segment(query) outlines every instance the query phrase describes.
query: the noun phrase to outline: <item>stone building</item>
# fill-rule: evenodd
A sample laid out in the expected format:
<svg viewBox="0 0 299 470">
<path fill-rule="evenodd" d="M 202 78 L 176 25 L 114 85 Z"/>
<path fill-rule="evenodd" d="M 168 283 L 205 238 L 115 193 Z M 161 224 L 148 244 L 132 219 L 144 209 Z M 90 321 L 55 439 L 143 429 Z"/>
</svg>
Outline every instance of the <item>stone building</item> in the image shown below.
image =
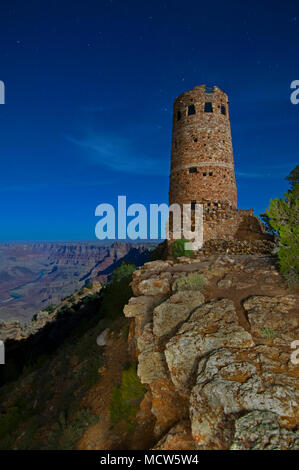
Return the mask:
<svg viewBox="0 0 299 470">
<path fill-rule="evenodd" d="M 253 209 L 237 210 L 237 192 L 229 113 L 229 103 L 227 94 L 216 86 L 208 88 L 205 84 L 183 93 L 175 100 L 173 110 L 173 123 L 169 204 L 177 203 L 181 205 L 190 204 L 192 210 L 196 204 L 203 204 L 204 232 L 203 231 L 204 241 L 211 239 L 260 239 L 265 237 L 263 226 L 258 218 L 254 216 Z"/>
</svg>

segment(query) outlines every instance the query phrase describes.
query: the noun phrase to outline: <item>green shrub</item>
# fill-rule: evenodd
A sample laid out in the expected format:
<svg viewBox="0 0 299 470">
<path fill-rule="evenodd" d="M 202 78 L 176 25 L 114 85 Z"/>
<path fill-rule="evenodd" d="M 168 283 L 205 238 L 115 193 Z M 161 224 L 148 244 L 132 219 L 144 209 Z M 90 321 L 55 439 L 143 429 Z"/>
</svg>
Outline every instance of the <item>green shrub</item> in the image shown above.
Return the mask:
<svg viewBox="0 0 299 470">
<path fill-rule="evenodd" d="M 49 434 L 49 443 L 48 448 L 51 450 L 70 450 L 74 449 L 78 441 L 82 436 L 88 427 L 98 422 L 98 417 L 92 413 L 89 409 L 80 409 L 72 420 L 68 422 L 64 414 L 60 413 L 58 420 L 53 426 Z"/>
<path fill-rule="evenodd" d="M 105 287 L 103 290 L 103 298 L 101 306 L 101 315 L 107 319 L 114 320 L 119 317 L 122 317 L 124 305 L 126 305 L 133 294 L 130 284 L 132 278 L 132 274 L 136 269 L 135 265 L 131 264 L 123 263 L 122 265 L 114 270 L 111 280 Z"/>
<path fill-rule="evenodd" d="M 203 276 L 197 273 L 191 273 L 186 276 L 175 280 L 172 287 L 173 291 L 179 291 L 190 290 L 195 291 L 197 290 L 202 291 L 203 287 L 205 283 L 205 280 Z"/>
<path fill-rule="evenodd" d="M 172 253 L 174 258 L 176 259 L 179 257 L 185 256 L 186 257 L 194 257 L 194 251 L 185 249 L 185 243 L 187 243 L 189 241 L 183 238 L 181 239 L 176 239 L 172 246 Z"/>
<path fill-rule="evenodd" d="M 129 335 L 130 327 L 128 323 L 122 328 L 121 332 L 122 336 L 122 338 L 125 340 L 127 340 Z"/>
<path fill-rule="evenodd" d="M 112 397 L 112 402 L 110 406 L 110 416 L 111 424 L 114 425 L 122 421 L 126 423 L 128 430 L 131 431 L 134 429 L 134 419 L 139 408 L 139 404 L 145 392 L 145 388 L 141 383 L 137 375 L 135 364 L 122 371 L 122 381 L 120 387 L 114 387 Z"/>
<path fill-rule="evenodd" d="M 114 269 L 112 276 L 112 282 L 118 282 L 125 278 L 131 277 L 132 273 L 136 270 L 136 266 L 132 263 L 127 263 L 123 261 L 123 263 L 118 267 Z"/>
<path fill-rule="evenodd" d="M 62 434 L 59 440 L 59 448 L 62 450 L 70 450 L 74 449 L 77 442 L 82 436 L 88 427 L 98 422 L 98 417 L 92 413 L 89 409 L 80 409 L 75 418 L 70 422 L 66 424 L 63 421 L 61 425 L 62 429 Z"/>
<path fill-rule="evenodd" d="M 52 313 L 55 311 L 55 307 L 54 305 L 50 305 L 48 306 L 43 310 L 51 314 Z"/>
<path fill-rule="evenodd" d="M 270 328 L 265 327 L 261 329 L 261 333 L 267 340 L 271 341 L 277 337 L 280 333 L 279 332 L 274 330 Z"/>
</svg>

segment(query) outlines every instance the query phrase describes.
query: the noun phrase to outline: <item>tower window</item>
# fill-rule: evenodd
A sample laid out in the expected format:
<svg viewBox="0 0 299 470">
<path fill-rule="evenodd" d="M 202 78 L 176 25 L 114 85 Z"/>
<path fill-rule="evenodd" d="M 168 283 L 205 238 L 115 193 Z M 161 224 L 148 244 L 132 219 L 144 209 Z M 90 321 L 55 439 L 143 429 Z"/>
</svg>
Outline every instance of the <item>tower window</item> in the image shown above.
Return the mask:
<svg viewBox="0 0 299 470">
<path fill-rule="evenodd" d="M 204 171 L 202 175 L 205 176 L 208 174 L 205 172 Z"/>
<path fill-rule="evenodd" d="M 194 142 L 198 142 L 198 138 L 196 137 L 194 138 L 193 139 Z"/>
<path fill-rule="evenodd" d="M 214 201 L 214 206 L 217 207 L 219 205 L 215 202 Z"/>
<path fill-rule="evenodd" d="M 179 110 L 177 113 L 177 120 L 178 122 L 181 118 L 181 113 Z"/>
<path fill-rule="evenodd" d="M 188 108 L 188 115 L 192 115 L 195 114 L 195 107 L 192 103 L 192 105 L 189 105 Z"/>
<path fill-rule="evenodd" d="M 191 201 L 191 211 L 195 211 L 196 201 Z"/>
<path fill-rule="evenodd" d="M 224 105 L 221 105 L 221 114 L 226 115 L 226 109 Z"/>
<path fill-rule="evenodd" d="M 213 112 L 212 102 L 207 102 L 205 103 L 204 112 Z"/>
<path fill-rule="evenodd" d="M 197 173 L 197 168 L 195 167 L 190 167 L 189 169 L 189 173 Z"/>
<path fill-rule="evenodd" d="M 209 172 L 209 176 L 212 176 L 213 174 L 213 172 Z"/>
</svg>

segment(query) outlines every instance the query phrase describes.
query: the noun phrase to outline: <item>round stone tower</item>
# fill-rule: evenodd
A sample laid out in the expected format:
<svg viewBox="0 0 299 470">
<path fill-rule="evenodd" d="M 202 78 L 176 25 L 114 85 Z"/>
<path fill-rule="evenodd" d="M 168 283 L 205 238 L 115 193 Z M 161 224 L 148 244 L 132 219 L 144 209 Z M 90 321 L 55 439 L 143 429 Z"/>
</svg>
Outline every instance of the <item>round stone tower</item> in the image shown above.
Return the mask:
<svg viewBox="0 0 299 470">
<path fill-rule="evenodd" d="M 196 87 L 192 90 L 183 93 L 174 101 L 170 184 L 169 197 L 169 203 L 188 204 L 203 204 L 205 213 L 212 211 L 223 212 L 237 209 L 237 194 L 228 104 L 228 96 L 216 86 L 210 89 L 203 85 Z"/>
</svg>

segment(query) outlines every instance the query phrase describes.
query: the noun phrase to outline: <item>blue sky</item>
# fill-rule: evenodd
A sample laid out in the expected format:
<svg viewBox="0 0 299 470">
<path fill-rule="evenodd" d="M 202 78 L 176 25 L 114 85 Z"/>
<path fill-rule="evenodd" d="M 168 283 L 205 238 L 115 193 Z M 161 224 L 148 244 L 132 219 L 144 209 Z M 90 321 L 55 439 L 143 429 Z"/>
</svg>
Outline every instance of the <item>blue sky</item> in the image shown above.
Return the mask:
<svg viewBox="0 0 299 470">
<path fill-rule="evenodd" d="M 95 207 L 102 202 L 116 204 L 118 195 L 126 195 L 129 203 L 167 203 L 168 197 L 172 111 L 172 102 L 178 94 L 199 84 L 217 85 L 229 94 L 230 112 L 238 191 L 238 208 L 255 208 L 256 215 L 265 210 L 271 197 L 281 196 L 287 188 L 284 178 L 298 162 L 298 137 L 299 107 L 290 103 L 290 83 L 299 77 L 298 45 L 299 31 L 298 1 L 237 2 L 155 1 L 148 2 L 112 0 L 58 1 L 14 1 L 2 0 L 0 10 L 0 78 L 6 85 L 6 105 L 0 105 L 0 145 L 1 167 L 0 178 L 1 240 L 95 240 Z"/>
</svg>

